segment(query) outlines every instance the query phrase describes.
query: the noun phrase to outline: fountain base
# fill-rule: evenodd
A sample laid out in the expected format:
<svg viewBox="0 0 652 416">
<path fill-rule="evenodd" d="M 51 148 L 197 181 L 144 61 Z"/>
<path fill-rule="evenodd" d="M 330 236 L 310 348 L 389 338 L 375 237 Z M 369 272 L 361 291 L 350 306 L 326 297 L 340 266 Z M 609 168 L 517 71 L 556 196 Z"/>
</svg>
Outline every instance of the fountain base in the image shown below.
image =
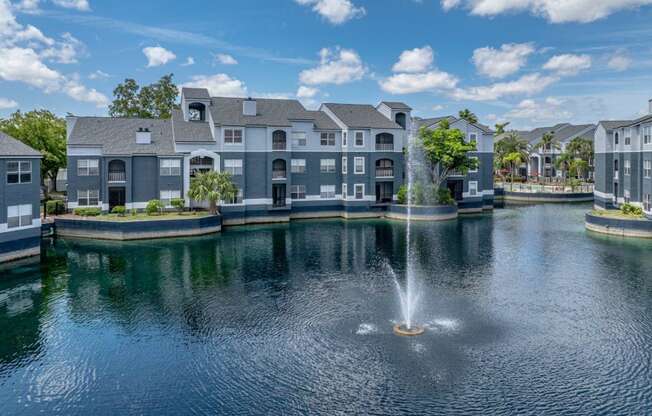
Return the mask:
<svg viewBox="0 0 652 416">
<path fill-rule="evenodd" d="M 409 329 L 404 323 L 399 323 L 394 325 L 393 330 L 395 335 L 404 336 L 414 336 L 421 335 L 425 332 L 425 328 L 421 326 L 416 325 Z"/>
</svg>

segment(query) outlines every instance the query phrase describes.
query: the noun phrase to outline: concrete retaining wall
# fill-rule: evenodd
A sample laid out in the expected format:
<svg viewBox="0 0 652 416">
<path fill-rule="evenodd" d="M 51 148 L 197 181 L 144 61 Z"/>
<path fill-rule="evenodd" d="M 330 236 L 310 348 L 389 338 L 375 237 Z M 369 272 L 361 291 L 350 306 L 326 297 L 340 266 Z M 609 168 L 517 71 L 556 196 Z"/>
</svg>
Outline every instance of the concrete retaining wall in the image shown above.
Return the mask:
<svg viewBox="0 0 652 416">
<path fill-rule="evenodd" d="M 532 203 L 543 203 L 541 202 L 551 203 L 588 202 L 594 201 L 594 193 L 568 193 L 518 192 L 512 192 L 506 189 L 497 188 L 494 191 L 495 200 Z"/>
<path fill-rule="evenodd" d="M 597 216 L 587 212 L 585 219 L 585 225 L 588 230 L 604 234 L 626 237 L 647 238 L 652 238 L 652 220 L 644 219 L 639 220 L 635 219 L 628 220 L 628 219 L 611 218 L 602 216 Z"/>
<path fill-rule="evenodd" d="M 458 208 L 454 205 L 444 205 L 440 206 L 415 206 L 411 207 L 411 219 L 425 221 L 440 221 L 454 219 L 458 217 Z M 390 205 L 385 215 L 387 218 L 405 220 L 407 219 L 407 205 Z"/>
</svg>

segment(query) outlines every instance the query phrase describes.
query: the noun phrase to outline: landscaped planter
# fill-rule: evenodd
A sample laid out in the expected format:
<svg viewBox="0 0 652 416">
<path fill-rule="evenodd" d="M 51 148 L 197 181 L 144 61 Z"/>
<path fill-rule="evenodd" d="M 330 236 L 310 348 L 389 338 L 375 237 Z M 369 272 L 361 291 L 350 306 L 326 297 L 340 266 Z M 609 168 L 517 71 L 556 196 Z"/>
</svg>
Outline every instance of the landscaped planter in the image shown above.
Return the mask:
<svg viewBox="0 0 652 416">
<path fill-rule="evenodd" d="M 184 218 L 167 219 L 163 217 L 159 219 L 135 220 L 101 220 L 90 217 L 58 217 L 55 221 L 56 235 L 68 237 L 88 238 L 112 240 L 130 240 L 193 236 L 219 232 L 221 228 L 221 215 L 203 216 Z"/>
<path fill-rule="evenodd" d="M 573 202 L 589 202 L 594 200 L 594 196 L 593 193 L 583 193 L 561 192 L 557 193 L 551 192 L 522 192 L 510 191 L 507 189 L 503 189 L 498 192 L 496 188 L 494 195 L 496 199 L 501 199 L 505 201 L 524 202 L 556 202 L 560 203 Z"/>
<path fill-rule="evenodd" d="M 458 217 L 458 210 L 456 205 L 439 205 L 435 206 L 411 206 L 411 220 L 432 221 L 438 221 L 454 219 Z M 385 215 L 388 218 L 394 219 L 407 220 L 408 214 L 408 205 L 396 205 L 394 204 L 389 206 Z"/>
<path fill-rule="evenodd" d="M 652 220 L 643 218 L 639 219 L 634 218 L 630 219 L 620 218 L 616 218 L 605 216 L 595 215 L 591 213 L 587 213 L 585 217 L 585 225 L 588 230 L 604 234 L 626 237 L 648 238 L 652 238 Z"/>
</svg>

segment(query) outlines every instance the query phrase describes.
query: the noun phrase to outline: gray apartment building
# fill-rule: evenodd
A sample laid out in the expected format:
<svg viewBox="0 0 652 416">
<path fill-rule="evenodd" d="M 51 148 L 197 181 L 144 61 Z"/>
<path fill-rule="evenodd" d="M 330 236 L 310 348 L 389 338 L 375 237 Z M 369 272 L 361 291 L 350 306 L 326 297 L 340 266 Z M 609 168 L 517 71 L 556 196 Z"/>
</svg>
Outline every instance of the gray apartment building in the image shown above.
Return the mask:
<svg viewBox="0 0 652 416">
<path fill-rule="evenodd" d="M 0 184 L 0 262 L 7 261 L 40 254 L 41 221 L 40 216 L 40 166 L 41 154 L 23 143 L 5 134 L 0 131 L 0 176 L 2 180 Z"/>
<path fill-rule="evenodd" d="M 600 121 L 595 133 L 595 205 L 596 209 L 613 209 L 624 203 L 630 203 L 642 208 L 647 216 L 652 218 L 652 100 L 649 100 L 649 114 L 634 120 Z"/>
</svg>

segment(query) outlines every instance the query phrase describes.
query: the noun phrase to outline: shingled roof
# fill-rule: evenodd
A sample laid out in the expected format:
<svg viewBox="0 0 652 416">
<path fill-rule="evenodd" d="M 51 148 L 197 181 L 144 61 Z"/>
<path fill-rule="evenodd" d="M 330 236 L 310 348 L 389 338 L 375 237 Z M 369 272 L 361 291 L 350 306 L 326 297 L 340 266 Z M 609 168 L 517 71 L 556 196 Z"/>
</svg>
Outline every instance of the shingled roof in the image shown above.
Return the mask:
<svg viewBox="0 0 652 416">
<path fill-rule="evenodd" d="M 350 128 L 356 128 L 363 129 L 367 128 L 388 129 L 402 129 L 402 127 L 395 122 L 387 118 L 379 112 L 376 108 L 371 105 L 359 104 L 348 104 L 326 103 L 322 105 L 327 108 L 343 123 Z"/>
<path fill-rule="evenodd" d="M 244 98 L 220 97 L 214 97 L 210 99 L 212 104 L 209 108 L 214 122 L 219 125 L 248 126 L 266 126 L 287 127 L 291 127 L 291 120 L 304 120 L 309 121 L 315 118 L 303 107 L 299 101 L 286 99 L 265 99 L 255 98 L 257 115 L 253 116 L 247 116 L 243 114 L 243 104 Z"/>
<path fill-rule="evenodd" d="M 182 110 L 174 109 L 171 118 L 173 137 L 176 142 L 210 142 L 214 141 L 211 132 L 209 124 L 205 122 L 193 121 L 184 121 Z"/>
<path fill-rule="evenodd" d="M 22 142 L 0 131 L 0 157 L 10 157 L 14 156 L 23 157 L 42 157 L 41 153 L 28 146 Z"/>
</svg>

